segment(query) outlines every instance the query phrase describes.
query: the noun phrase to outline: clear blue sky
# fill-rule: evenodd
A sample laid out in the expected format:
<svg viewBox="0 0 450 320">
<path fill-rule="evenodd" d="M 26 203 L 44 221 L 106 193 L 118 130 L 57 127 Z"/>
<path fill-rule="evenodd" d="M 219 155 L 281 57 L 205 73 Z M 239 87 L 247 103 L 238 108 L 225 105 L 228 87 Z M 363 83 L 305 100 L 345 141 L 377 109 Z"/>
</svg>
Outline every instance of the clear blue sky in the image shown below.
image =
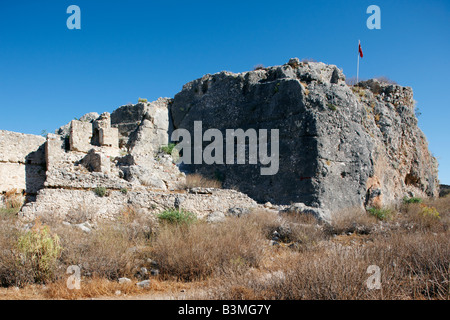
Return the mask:
<svg viewBox="0 0 450 320">
<path fill-rule="evenodd" d="M 0 8 L 0 129 L 35 134 L 40 134 L 44 129 L 50 132 L 73 119 L 89 112 L 110 112 L 122 105 L 131 102 L 135 103 L 139 97 L 155 100 L 159 97 L 172 97 L 181 90 L 182 85 L 205 74 L 225 70 L 240 72 L 249 70 L 259 63 L 266 66 L 284 64 L 290 57 L 311 58 L 339 66 L 349 78 L 356 75 L 357 41 L 361 39 L 365 56 L 361 63 L 361 78 L 387 76 L 400 84 L 413 87 L 422 114 L 419 119 L 419 125 L 428 138 L 431 150 L 440 162 L 440 178 L 442 183 L 450 184 L 450 111 L 449 98 L 450 64 L 448 59 L 450 51 L 450 1 L 381 0 L 301 1 L 230 0 L 222 1 L 169 1 L 59 0 L 7 1 L 1 0 Z M 382 30 L 368 30 L 366 9 L 373 3 L 381 8 Z M 67 7 L 74 4 L 81 8 L 81 30 L 67 30 Z"/>
</svg>

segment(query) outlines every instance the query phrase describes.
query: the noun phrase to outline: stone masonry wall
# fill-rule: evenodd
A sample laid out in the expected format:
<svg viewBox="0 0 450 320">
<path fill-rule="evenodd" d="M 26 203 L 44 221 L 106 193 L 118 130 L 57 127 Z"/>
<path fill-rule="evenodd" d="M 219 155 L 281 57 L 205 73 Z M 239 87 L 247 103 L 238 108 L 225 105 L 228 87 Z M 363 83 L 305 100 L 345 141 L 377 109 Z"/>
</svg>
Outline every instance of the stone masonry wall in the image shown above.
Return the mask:
<svg viewBox="0 0 450 320">
<path fill-rule="evenodd" d="M 44 148 L 45 138 L 33 135 L 11 132 L 0 130 L 0 193 L 2 193 L 16 189 L 18 193 L 24 192 L 28 194 L 34 194 L 43 187 L 45 179 L 46 166 Z"/>
</svg>

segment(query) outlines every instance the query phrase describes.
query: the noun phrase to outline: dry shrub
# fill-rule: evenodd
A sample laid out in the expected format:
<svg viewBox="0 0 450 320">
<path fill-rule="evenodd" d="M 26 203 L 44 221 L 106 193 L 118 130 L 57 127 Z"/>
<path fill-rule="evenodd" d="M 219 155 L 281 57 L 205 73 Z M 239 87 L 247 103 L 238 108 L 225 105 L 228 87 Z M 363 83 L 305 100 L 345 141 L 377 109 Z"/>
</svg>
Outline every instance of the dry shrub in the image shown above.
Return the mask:
<svg viewBox="0 0 450 320">
<path fill-rule="evenodd" d="M 81 271 L 83 276 L 103 278 L 114 280 L 124 276 L 133 276 L 138 266 L 142 265 L 142 261 L 148 256 L 148 248 L 149 242 L 155 230 L 155 223 L 151 216 L 141 213 L 134 208 L 126 206 L 117 221 L 106 221 L 100 222 L 88 233 L 74 227 L 69 227 L 59 226 L 58 233 L 61 239 L 61 244 L 63 248 L 61 262 L 64 272 L 68 266 L 77 265 L 81 267 Z"/>
<path fill-rule="evenodd" d="M 441 221 L 447 223 L 448 223 L 450 219 L 450 196 L 449 196 L 441 198 L 435 199 L 425 201 L 425 204 L 431 207 L 434 207 L 440 213 Z"/>
<path fill-rule="evenodd" d="M 222 274 L 258 266 L 262 258 L 264 241 L 258 226 L 249 219 L 243 218 L 230 218 L 219 224 L 198 223 L 187 226 L 166 225 L 162 227 L 153 245 L 153 257 L 159 263 L 161 275 L 166 278 L 175 278 L 188 281 L 205 279 L 214 274 Z"/>
<path fill-rule="evenodd" d="M 395 81 L 385 76 L 381 76 L 374 78 L 380 82 L 380 83 L 385 84 L 397 85 L 399 84 Z"/>
<path fill-rule="evenodd" d="M 283 219 L 275 213 L 270 211 L 264 210 L 253 210 L 249 215 L 245 217 L 245 222 L 252 224 L 257 228 L 259 233 L 260 233 L 267 239 L 271 239 L 274 232 L 279 230 L 281 226 Z"/>
<path fill-rule="evenodd" d="M 92 221 L 92 219 L 95 215 L 95 209 L 93 209 L 91 204 L 85 201 L 84 203 L 80 203 L 77 207 L 70 210 L 68 212 L 65 217 L 65 221 L 70 222 L 68 223 L 78 224 L 83 223 L 88 221 Z M 53 217 L 49 217 L 48 216 L 49 220 L 53 220 L 55 218 Z"/>
<path fill-rule="evenodd" d="M 351 233 L 368 234 L 372 231 L 374 226 L 377 222 L 376 218 L 368 214 L 365 210 L 358 208 L 349 208 L 344 210 L 333 212 L 331 216 L 331 222 L 327 227 L 327 231 L 331 233 L 337 235 Z"/>
<path fill-rule="evenodd" d="M 61 236 L 61 242 L 63 249 L 61 260 L 64 269 L 71 265 L 79 265 L 83 276 L 103 278 L 114 280 L 124 276 L 133 276 L 135 268 L 145 256 L 145 241 L 138 232 L 122 227 L 120 224 L 113 223 L 102 225 L 96 230 L 88 234 L 80 230 L 72 228 L 68 228 Z"/>
<path fill-rule="evenodd" d="M 186 176 L 186 181 L 179 186 L 180 188 L 185 190 L 198 187 L 201 188 L 215 188 L 217 189 L 222 188 L 222 184 L 220 181 L 212 179 L 207 178 L 199 174 L 191 174 Z"/>
<path fill-rule="evenodd" d="M 278 262 L 278 270 L 265 277 L 252 275 L 237 275 L 225 281 L 220 281 L 218 286 L 212 291 L 212 298 L 219 299 L 276 299 L 299 300 L 303 299 L 320 300 L 393 299 L 449 299 L 450 238 L 447 233 L 435 236 L 421 233 L 408 234 L 404 233 L 386 237 L 378 237 L 373 243 L 362 246 L 344 246 L 337 244 L 331 244 L 284 258 Z M 382 290 L 370 290 L 367 286 L 367 281 L 371 275 L 366 272 L 371 265 L 380 266 Z"/>
<path fill-rule="evenodd" d="M 418 203 L 408 204 L 402 204 L 400 219 L 408 228 L 425 232 L 443 232 L 449 229 L 450 221 L 450 198 L 440 198 L 433 200 L 427 200 L 422 204 Z"/>
<path fill-rule="evenodd" d="M 290 245 L 290 247 L 299 250 L 305 250 L 318 244 L 323 240 L 327 239 L 327 235 L 325 234 L 323 226 L 319 222 L 312 214 L 300 214 L 292 212 L 282 214 L 281 226 L 277 230 L 281 241 Z"/>
<path fill-rule="evenodd" d="M 22 194 L 17 191 L 17 189 L 13 189 L 4 193 L 4 202 L 6 209 L 20 209 L 24 203 L 24 198 Z"/>
<path fill-rule="evenodd" d="M 71 300 L 101 297 L 114 296 L 118 290 L 121 295 L 134 295 L 146 293 L 152 290 L 156 284 L 154 283 L 147 288 L 141 288 L 134 282 L 121 284 L 116 281 L 110 281 L 104 278 L 99 278 L 95 277 L 95 278 L 84 280 L 82 279 L 79 290 L 72 290 L 67 287 L 67 284 L 65 279 L 55 282 L 49 285 L 45 292 L 45 297 L 48 299 L 64 299 Z"/>
<path fill-rule="evenodd" d="M 28 284 L 49 282 L 56 279 L 57 264 L 57 260 L 60 250 L 58 237 L 49 228 L 37 222 L 34 228 L 28 231 L 17 228 L 16 221 L 10 219 L 0 220 L 0 286 L 5 287 L 13 286 L 22 287 Z"/>
<path fill-rule="evenodd" d="M 4 287 L 13 286 L 23 286 L 34 281 L 33 275 L 31 272 L 31 264 L 25 262 L 20 264 L 20 257 L 17 251 L 17 244 L 20 234 L 20 232 L 13 225 L 9 224 L 9 221 L 2 220 L 0 223 L 0 286 Z"/>
</svg>

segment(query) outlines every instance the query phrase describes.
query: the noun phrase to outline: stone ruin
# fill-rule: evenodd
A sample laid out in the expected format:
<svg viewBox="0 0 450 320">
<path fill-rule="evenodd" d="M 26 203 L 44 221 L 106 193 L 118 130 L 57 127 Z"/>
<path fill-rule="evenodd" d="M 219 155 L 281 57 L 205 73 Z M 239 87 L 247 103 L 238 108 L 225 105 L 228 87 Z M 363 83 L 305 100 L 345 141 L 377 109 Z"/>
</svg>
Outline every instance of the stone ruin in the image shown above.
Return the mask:
<svg viewBox="0 0 450 320">
<path fill-rule="evenodd" d="M 111 113 L 91 113 L 69 123 L 46 137 L 0 131 L 0 195 L 13 190 L 27 197 L 19 216 L 30 220 L 42 214 L 62 219 L 79 215 L 91 220 L 114 219 L 130 206 L 149 215 L 179 206 L 202 217 L 219 217 L 229 214 L 241 213 L 267 202 L 275 204 L 272 208 L 280 210 L 291 205 L 325 219 L 329 218 L 330 212 L 352 207 L 385 206 L 395 204 L 405 196 L 434 197 L 438 195 L 437 161 L 430 154 L 425 136 L 417 126 L 412 89 L 371 80 L 352 87 L 345 85 L 345 76 L 337 67 L 320 63 L 304 63 L 292 58 L 288 64 L 237 74 L 222 72 L 187 83 L 174 99 L 161 98 L 154 102 L 123 106 Z M 258 165 L 200 165 L 184 166 L 182 172 L 170 155 L 161 152 L 161 147 L 169 144 L 173 129 L 186 129 L 192 133 L 194 121 L 202 121 L 204 131 L 210 128 L 224 129 L 280 129 L 280 172 L 274 176 L 260 176 Z M 186 191 L 180 188 L 186 178 L 185 172 L 200 173 L 208 177 L 221 177 L 225 189 L 194 188 Z M 97 187 L 106 188 L 107 195 L 102 197 L 94 193 Z"/>
<path fill-rule="evenodd" d="M 178 187 L 185 180 L 185 174 L 179 171 L 170 155 L 159 153 L 160 147 L 168 144 L 168 99 L 157 102 L 125 106 L 115 111 L 112 116 L 108 112 L 101 115 L 89 114 L 79 120 L 74 120 L 68 125 L 57 130 L 58 134 L 48 134 L 47 138 L 0 131 L 0 144 L 2 159 L 0 163 L 1 185 L 1 193 L 13 190 L 26 195 L 28 200 L 20 212 L 21 218 L 32 219 L 41 215 L 50 215 L 63 220 L 77 215 L 87 220 L 114 219 L 129 206 L 148 214 L 157 213 L 167 209 L 172 209 L 180 202 L 182 209 L 195 213 L 200 217 L 205 217 L 211 214 L 224 216 L 231 208 L 253 208 L 257 203 L 248 197 L 233 190 L 196 189 L 182 192 Z M 107 190 L 107 196 L 101 197 L 94 192 L 100 186 Z M 116 119 L 119 113 L 121 122 L 111 125 L 111 118 Z"/>
</svg>

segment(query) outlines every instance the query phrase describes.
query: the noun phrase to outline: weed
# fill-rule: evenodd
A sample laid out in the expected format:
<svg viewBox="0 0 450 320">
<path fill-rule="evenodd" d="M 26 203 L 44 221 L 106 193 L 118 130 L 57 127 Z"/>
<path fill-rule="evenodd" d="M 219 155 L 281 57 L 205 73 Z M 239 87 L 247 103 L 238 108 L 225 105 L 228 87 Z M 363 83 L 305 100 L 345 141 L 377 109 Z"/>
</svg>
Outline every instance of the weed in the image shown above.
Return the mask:
<svg viewBox="0 0 450 320">
<path fill-rule="evenodd" d="M 108 192 L 107 188 L 103 187 L 96 187 L 94 190 L 94 192 L 97 196 L 102 197 L 103 197 L 107 196 Z"/>
<path fill-rule="evenodd" d="M 186 190 L 194 188 L 212 188 L 219 189 L 222 187 L 222 183 L 219 181 L 215 179 L 210 179 L 203 176 L 199 174 L 190 174 L 186 176 L 186 178 L 185 182 L 181 183 L 179 186 L 180 189 Z"/>
<path fill-rule="evenodd" d="M 328 104 L 327 105 L 330 110 L 335 111 L 337 110 L 337 107 L 334 105 L 330 103 Z"/>
<path fill-rule="evenodd" d="M 423 202 L 423 200 L 419 198 L 415 197 L 411 197 L 413 198 L 404 198 L 403 201 L 405 204 L 412 204 L 419 203 L 419 204 Z"/>
<path fill-rule="evenodd" d="M 163 222 L 166 222 L 170 224 L 189 224 L 194 223 L 197 219 L 196 215 L 190 212 L 179 209 L 170 209 L 172 210 L 167 210 L 158 215 L 158 219 Z"/>
<path fill-rule="evenodd" d="M 376 217 L 377 219 L 382 220 L 388 220 L 392 218 L 393 213 L 390 209 L 386 209 L 380 208 L 382 209 L 375 208 L 371 208 L 367 210 L 370 214 Z"/>
<path fill-rule="evenodd" d="M 166 154 L 171 155 L 173 151 L 176 146 L 176 144 L 172 143 L 170 143 L 170 144 L 166 146 L 162 146 L 160 149 L 160 151 Z"/>
</svg>

